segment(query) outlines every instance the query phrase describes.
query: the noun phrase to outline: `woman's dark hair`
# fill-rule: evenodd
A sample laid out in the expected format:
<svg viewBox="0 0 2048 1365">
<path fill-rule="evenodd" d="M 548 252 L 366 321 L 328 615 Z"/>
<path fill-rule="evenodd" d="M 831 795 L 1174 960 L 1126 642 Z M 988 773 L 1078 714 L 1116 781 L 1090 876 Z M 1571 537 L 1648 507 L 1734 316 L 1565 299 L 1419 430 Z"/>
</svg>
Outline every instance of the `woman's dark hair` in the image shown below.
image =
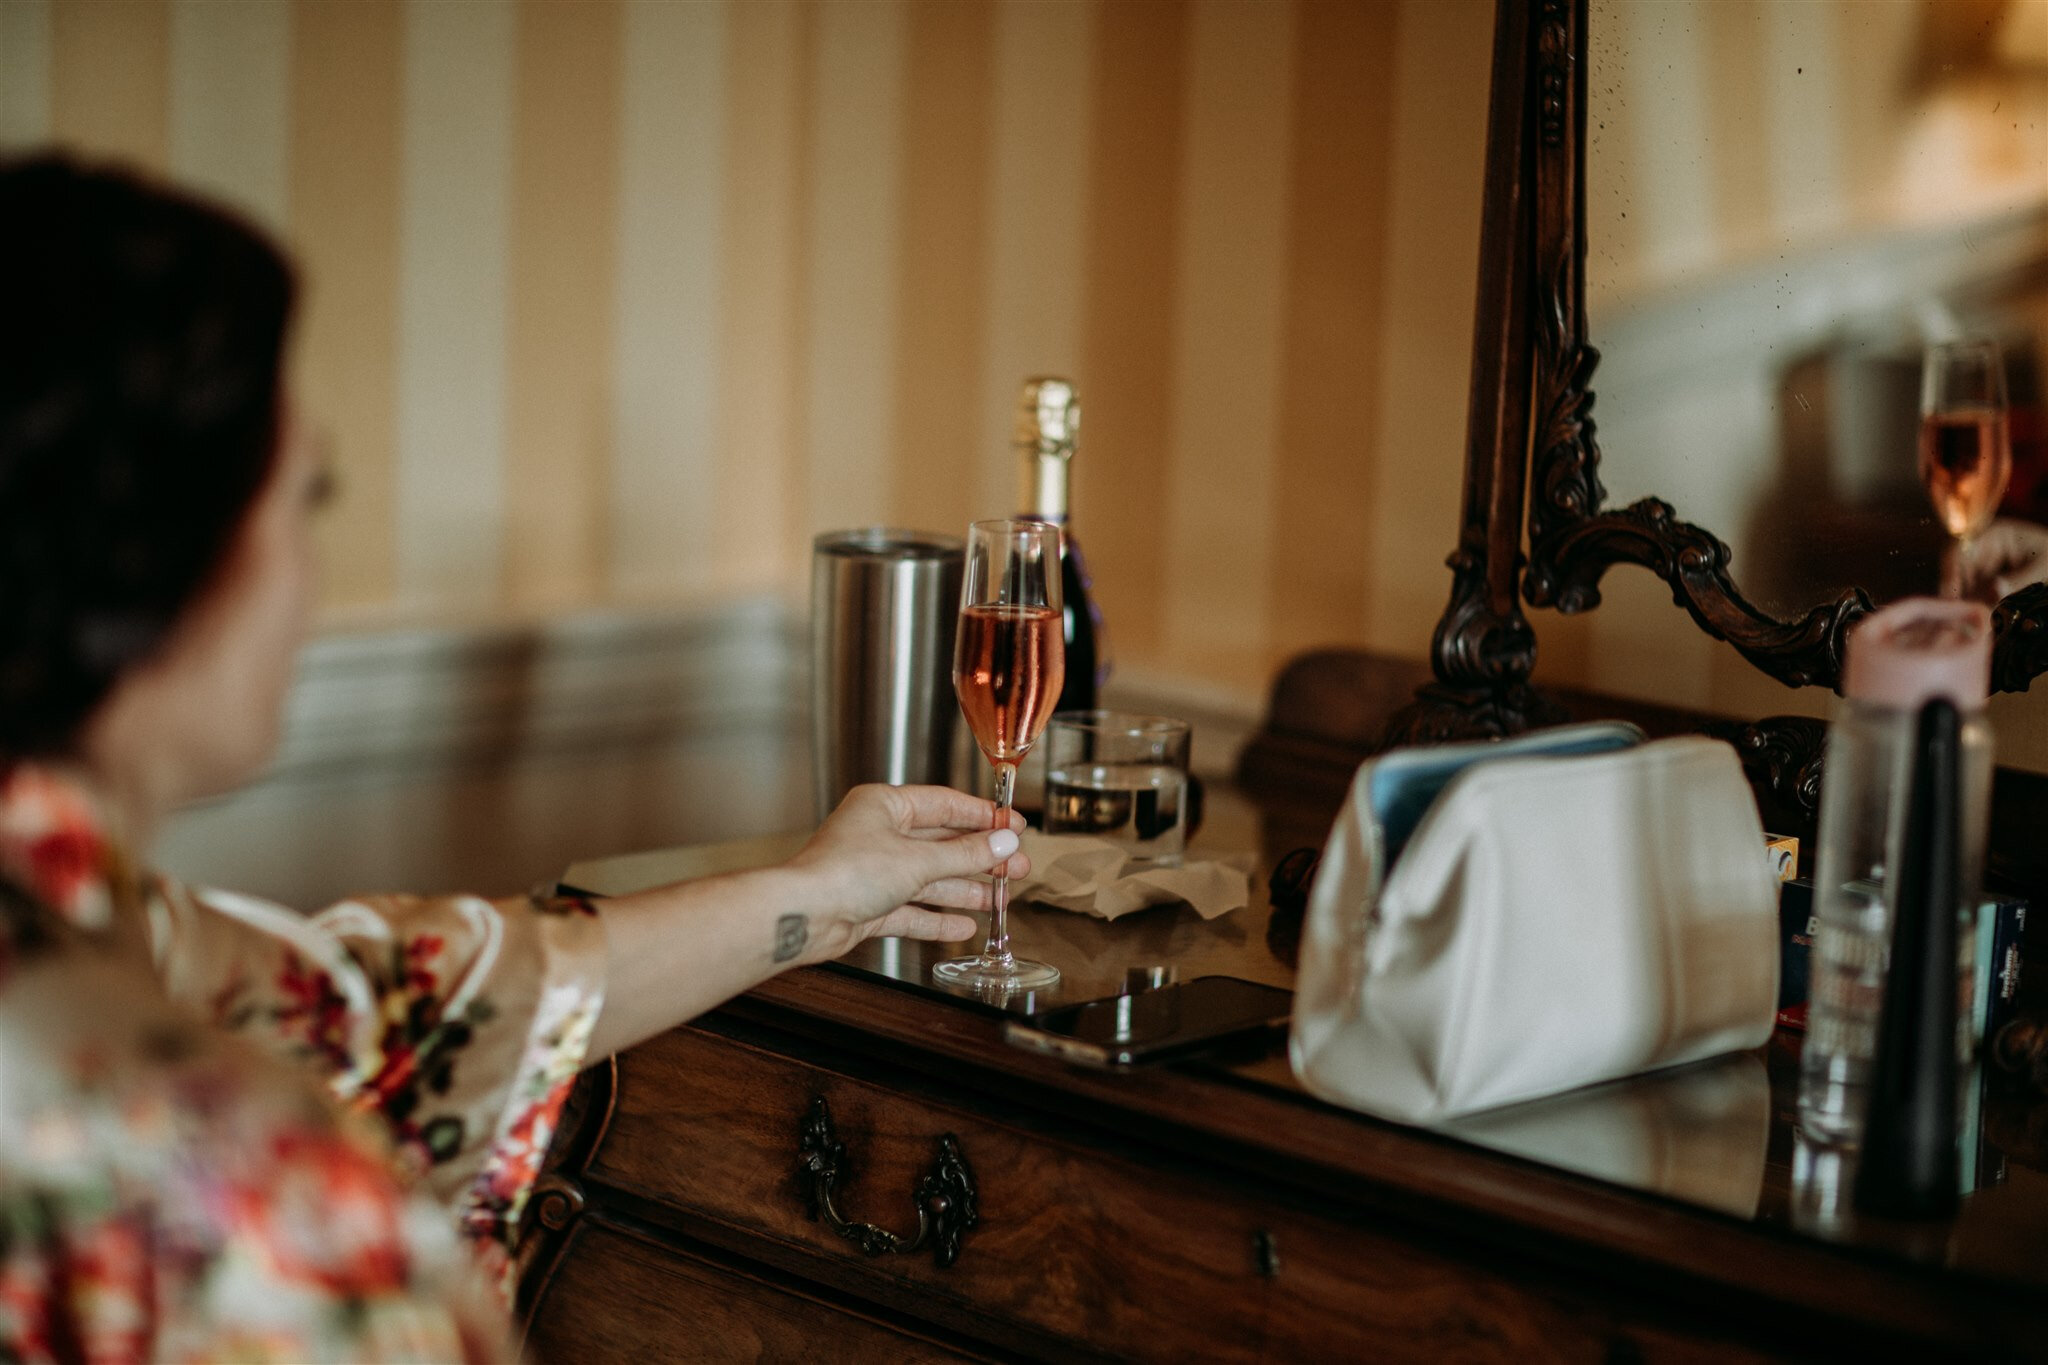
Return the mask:
<svg viewBox="0 0 2048 1365">
<path fill-rule="evenodd" d="M 259 231 L 223 210 L 117 171 L 46 155 L 0 162 L 0 760 L 66 752 L 119 678 L 163 644 L 174 621 L 206 588 L 267 476 L 279 445 L 280 366 L 296 287 L 290 263 Z"/>
</svg>

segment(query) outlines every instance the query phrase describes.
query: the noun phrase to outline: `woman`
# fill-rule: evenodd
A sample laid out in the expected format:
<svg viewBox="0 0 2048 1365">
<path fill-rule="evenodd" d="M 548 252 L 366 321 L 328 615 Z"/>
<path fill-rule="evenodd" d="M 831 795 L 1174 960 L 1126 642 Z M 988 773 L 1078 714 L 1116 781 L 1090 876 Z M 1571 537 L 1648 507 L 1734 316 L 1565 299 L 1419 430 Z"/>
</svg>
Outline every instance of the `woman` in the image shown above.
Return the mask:
<svg viewBox="0 0 2048 1365">
<path fill-rule="evenodd" d="M 308 519 L 326 484 L 279 380 L 294 283 L 279 252 L 227 214 L 122 175 L 44 157 L 0 167 L 0 1357 L 51 1358 L 443 1359 L 505 1352 L 503 1308 L 472 1291 L 456 1223 L 502 1281 L 513 1231 L 569 1084 L 582 1065 L 673 1025 L 788 967 L 828 959 L 873 935 L 962 940 L 988 893 L 973 875 L 1004 859 L 1025 872 L 1013 830 L 990 832 L 991 804 L 935 788 L 859 789 L 787 865 L 601 902 L 383 896 L 348 902 L 307 919 L 246 898 L 183 888 L 142 872 L 132 858 L 167 810 L 248 777 L 268 755 L 313 586 Z"/>
</svg>

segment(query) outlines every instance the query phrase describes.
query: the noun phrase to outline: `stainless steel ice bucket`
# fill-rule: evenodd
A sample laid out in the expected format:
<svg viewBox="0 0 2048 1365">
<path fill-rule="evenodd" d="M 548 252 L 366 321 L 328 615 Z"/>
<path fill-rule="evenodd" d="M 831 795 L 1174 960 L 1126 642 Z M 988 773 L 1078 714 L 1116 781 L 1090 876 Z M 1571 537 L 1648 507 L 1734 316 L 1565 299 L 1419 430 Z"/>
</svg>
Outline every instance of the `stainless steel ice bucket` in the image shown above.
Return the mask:
<svg viewBox="0 0 2048 1365">
<path fill-rule="evenodd" d="M 817 813 L 822 820 L 852 786 L 865 782 L 946 783 L 952 775 L 959 710 L 950 680 L 964 561 L 963 541 L 936 533 L 878 528 L 823 533 L 814 540 L 812 587 L 813 748 Z"/>
</svg>

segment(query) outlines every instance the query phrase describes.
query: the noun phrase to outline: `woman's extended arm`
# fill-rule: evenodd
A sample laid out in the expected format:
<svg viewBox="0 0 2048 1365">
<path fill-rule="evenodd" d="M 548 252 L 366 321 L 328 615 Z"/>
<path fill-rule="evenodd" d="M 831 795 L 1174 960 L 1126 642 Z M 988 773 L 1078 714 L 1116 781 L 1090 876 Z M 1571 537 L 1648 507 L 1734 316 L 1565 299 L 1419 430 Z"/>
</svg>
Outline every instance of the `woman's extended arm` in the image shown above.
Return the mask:
<svg viewBox="0 0 2048 1365">
<path fill-rule="evenodd" d="M 857 788 L 802 850 L 782 866 L 685 883 L 589 904 L 569 899 L 366 896 L 331 906 L 309 919 L 251 898 L 160 882 L 152 919 L 159 968 L 170 992 L 270 1047 L 311 1064 L 344 1103 L 377 1112 L 489 1255 L 508 1254 L 521 1213 L 574 1076 L 584 1065 L 692 1018 L 787 967 L 828 959 L 877 934 L 945 940 L 969 937 L 973 919 L 923 907 L 982 908 L 989 888 L 971 877 L 1016 850 L 1014 832 L 990 833 L 993 803 L 938 788 Z M 1010 856 L 1011 876 L 1024 875 L 1027 860 Z"/>
<path fill-rule="evenodd" d="M 990 889 L 974 877 L 1010 856 L 1012 877 L 1029 871 L 1012 829 L 992 833 L 993 803 L 942 787 L 857 787 L 798 854 L 783 865 L 672 885 L 598 902 L 607 937 L 605 1002 L 590 1043 L 592 1061 L 694 1017 L 790 966 L 830 960 L 870 937 L 893 936 L 942 941 L 966 940 L 977 928 L 969 916 L 924 908 L 985 909 Z"/>
</svg>

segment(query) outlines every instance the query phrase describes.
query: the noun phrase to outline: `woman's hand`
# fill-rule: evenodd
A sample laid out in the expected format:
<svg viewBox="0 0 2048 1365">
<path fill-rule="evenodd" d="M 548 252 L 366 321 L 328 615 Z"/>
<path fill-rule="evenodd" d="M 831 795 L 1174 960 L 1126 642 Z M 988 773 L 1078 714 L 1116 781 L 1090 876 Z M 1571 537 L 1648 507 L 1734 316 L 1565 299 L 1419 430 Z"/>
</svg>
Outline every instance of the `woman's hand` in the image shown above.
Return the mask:
<svg viewBox="0 0 2048 1365">
<path fill-rule="evenodd" d="M 897 936 L 939 941 L 965 940 L 977 931 L 976 920 L 955 911 L 987 909 L 991 888 L 974 878 L 1006 859 L 1011 877 L 1024 877 L 1030 864 L 1017 850 L 1022 821 L 1012 813 L 1009 828 L 993 831 L 994 803 L 942 788 L 866 786 L 855 789 L 802 849 L 785 864 L 678 883 L 601 901 L 598 908 L 606 927 L 607 983 L 589 1056 L 602 1057 L 683 1022 L 793 966 L 830 960 L 872 936 Z"/>
<path fill-rule="evenodd" d="M 1966 541 L 1952 541 L 1943 556 L 1944 595 L 1997 605 L 2003 598 L 2033 583 L 2048 580 L 2048 528 L 2020 519 L 2000 518 L 1978 535 Z"/>
<path fill-rule="evenodd" d="M 1007 829 L 994 830 L 994 803 L 942 787 L 865 785 L 854 789 L 785 869 L 801 878 L 808 894 L 777 926 L 777 959 L 793 963 L 827 960 L 874 936 L 957 942 L 971 937 L 979 927 L 971 917 L 945 910 L 987 910 L 992 887 L 976 877 L 1007 859 L 1009 876 L 1019 879 L 1029 872 L 1029 859 L 1017 852 L 1023 820 L 1012 811 Z"/>
</svg>

